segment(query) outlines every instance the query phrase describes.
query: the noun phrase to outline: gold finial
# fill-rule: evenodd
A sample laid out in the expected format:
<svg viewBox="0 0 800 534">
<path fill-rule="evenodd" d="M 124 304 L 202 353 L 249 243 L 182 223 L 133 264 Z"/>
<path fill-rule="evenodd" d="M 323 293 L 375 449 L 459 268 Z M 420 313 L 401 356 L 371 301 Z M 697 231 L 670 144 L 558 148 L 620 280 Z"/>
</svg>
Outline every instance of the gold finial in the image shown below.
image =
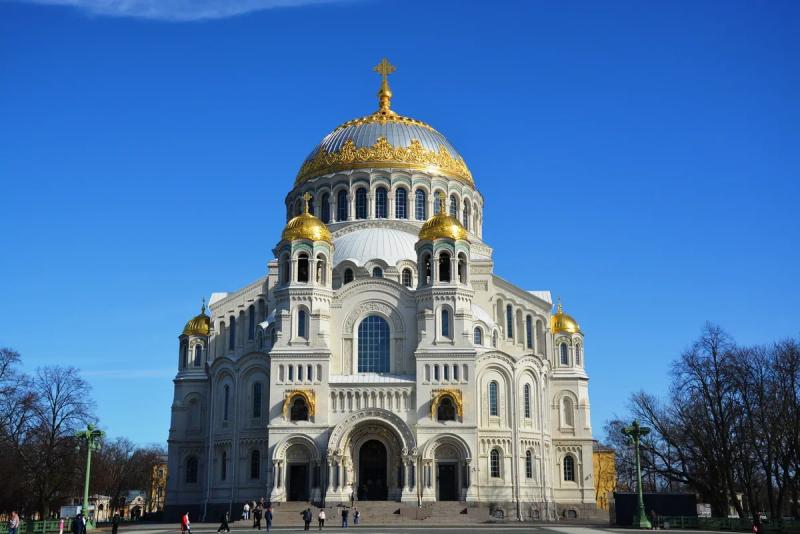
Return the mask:
<svg viewBox="0 0 800 534">
<path fill-rule="evenodd" d="M 559 295 L 558 300 L 557 309 L 557 313 L 563 313 L 563 307 L 561 302 L 561 298 Z"/>
<path fill-rule="evenodd" d="M 311 200 L 312 196 L 310 193 L 306 192 L 303 196 L 304 202 L 304 210 L 305 214 L 309 214 L 309 201 Z"/>
<path fill-rule="evenodd" d="M 381 61 L 373 70 L 381 74 L 382 78 L 381 86 L 378 92 L 379 104 L 379 112 L 394 114 L 394 112 L 390 110 L 390 105 L 392 94 L 388 82 L 388 75 L 396 71 L 396 67 L 390 63 L 387 58 L 384 57 Z"/>
<path fill-rule="evenodd" d="M 202 299 L 201 314 L 205 314 L 206 310 L 205 300 L 204 296 Z"/>
</svg>

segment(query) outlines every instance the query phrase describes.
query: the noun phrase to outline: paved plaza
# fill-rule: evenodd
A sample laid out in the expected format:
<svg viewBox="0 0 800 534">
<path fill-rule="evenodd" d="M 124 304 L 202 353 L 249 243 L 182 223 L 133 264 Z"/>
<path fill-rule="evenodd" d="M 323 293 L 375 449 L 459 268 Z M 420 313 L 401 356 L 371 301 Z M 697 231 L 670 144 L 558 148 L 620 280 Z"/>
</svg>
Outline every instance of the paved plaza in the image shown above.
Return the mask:
<svg viewBox="0 0 800 534">
<path fill-rule="evenodd" d="M 542 534 L 590 534 L 594 532 L 621 533 L 632 533 L 632 529 L 619 528 L 600 525 L 572 525 L 568 526 L 545 524 L 526 524 L 509 523 L 447 526 L 443 525 L 428 525 L 421 523 L 417 525 L 389 526 L 378 526 L 362 525 L 345 529 L 335 526 L 326 526 L 323 531 L 345 532 L 344 531 L 360 532 L 364 534 L 396 534 L 411 533 L 418 534 L 422 531 L 436 531 L 444 533 L 485 534 L 506 532 L 511 533 L 535 532 Z M 163 524 L 159 525 L 141 525 L 131 526 L 123 529 L 138 534 L 171 534 L 179 532 L 177 525 Z M 192 533 L 215 533 L 218 524 L 204 523 L 193 525 Z M 299 532 L 304 530 L 301 522 L 297 527 L 283 526 L 272 528 L 272 532 Z M 255 529 L 232 525 L 232 532 L 257 532 Z M 662 533 L 685 533 L 685 530 L 661 530 Z M 315 521 L 310 532 L 318 532 Z M 701 534 L 708 531 L 692 530 L 693 534 Z M 263 528 L 261 532 L 267 532 Z"/>
</svg>

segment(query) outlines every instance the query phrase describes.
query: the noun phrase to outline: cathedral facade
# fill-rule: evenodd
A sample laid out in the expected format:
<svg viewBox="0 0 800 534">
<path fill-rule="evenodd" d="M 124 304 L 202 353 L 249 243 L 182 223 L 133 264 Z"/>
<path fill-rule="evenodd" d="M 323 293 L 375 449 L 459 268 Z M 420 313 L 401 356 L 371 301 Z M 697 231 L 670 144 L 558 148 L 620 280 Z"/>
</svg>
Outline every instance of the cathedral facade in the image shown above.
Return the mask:
<svg viewBox="0 0 800 534">
<path fill-rule="evenodd" d="M 496 507 L 509 518 L 542 519 L 585 516 L 595 509 L 589 398 L 583 335 L 577 322 L 553 302 L 549 291 L 521 289 L 494 273 L 491 247 L 481 239 L 486 207 L 467 164 L 445 137 L 426 123 L 395 113 L 387 76 L 394 68 L 384 60 L 376 69 L 382 75 L 377 112 L 339 125 L 307 156 L 285 201 L 287 223 L 264 273 L 239 291 L 212 294 L 207 308 L 187 323 L 180 337 L 169 440 L 168 513 L 191 511 L 198 518 L 230 507 L 236 515 L 245 501 L 308 501 L 325 504 L 393 500 L 413 506 L 449 500 Z"/>
</svg>

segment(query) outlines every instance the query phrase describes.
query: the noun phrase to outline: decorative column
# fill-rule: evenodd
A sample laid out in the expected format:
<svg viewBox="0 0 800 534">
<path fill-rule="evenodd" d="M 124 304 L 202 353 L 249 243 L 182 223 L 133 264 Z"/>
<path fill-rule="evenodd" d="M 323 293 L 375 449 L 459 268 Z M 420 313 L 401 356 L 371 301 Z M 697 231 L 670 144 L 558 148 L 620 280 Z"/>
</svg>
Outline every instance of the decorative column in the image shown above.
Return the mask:
<svg viewBox="0 0 800 534">
<path fill-rule="evenodd" d="M 412 482 L 413 472 L 414 456 L 411 454 L 401 456 L 403 464 L 403 486 L 401 494 L 401 502 L 417 502 L 417 497 Z"/>
<path fill-rule="evenodd" d="M 91 457 L 92 451 L 100 450 L 100 443 L 105 433 L 95 428 L 93 425 L 88 425 L 86 430 L 77 433 L 75 436 L 81 444 L 86 445 L 87 458 L 86 463 L 84 489 L 83 502 L 81 511 L 86 520 L 86 529 L 94 528 L 94 522 L 89 522 L 89 485 L 90 477 Z M 95 523 L 97 519 L 97 515 L 95 515 Z"/>
<path fill-rule="evenodd" d="M 340 457 L 335 460 L 336 464 L 337 482 L 336 490 L 340 493 L 343 489 L 343 479 L 342 458 Z"/>
<path fill-rule="evenodd" d="M 329 457 L 327 461 L 328 465 L 328 477 L 327 488 L 326 492 L 329 494 L 334 491 L 334 476 L 335 478 L 333 463 L 333 459 Z"/>
<path fill-rule="evenodd" d="M 375 209 L 374 198 L 375 200 L 375 196 L 371 191 L 366 194 L 367 208 L 367 219 L 374 219 L 376 210 Z"/>
<path fill-rule="evenodd" d="M 348 192 L 347 198 L 349 207 L 348 214 L 348 221 L 355 220 L 355 197 L 352 193 Z"/>
<path fill-rule="evenodd" d="M 388 203 L 387 210 L 388 210 L 387 217 L 389 219 L 396 219 L 395 198 L 395 193 L 392 189 L 387 195 L 387 205 Z"/>
<path fill-rule="evenodd" d="M 322 221 L 326 223 L 328 223 L 333 222 L 335 215 L 335 208 L 334 195 L 331 193 L 329 196 L 328 204 L 329 208 L 329 217 L 327 221 Z"/>
<path fill-rule="evenodd" d="M 631 425 L 623 428 L 621 432 L 629 438 L 634 447 L 635 453 L 635 460 L 637 479 L 637 491 L 638 497 L 637 510 L 634 515 L 632 524 L 633 528 L 648 529 L 653 528 L 646 515 L 643 501 L 642 482 L 640 459 L 640 439 L 650 433 L 650 428 L 641 426 L 635 419 Z"/>
</svg>

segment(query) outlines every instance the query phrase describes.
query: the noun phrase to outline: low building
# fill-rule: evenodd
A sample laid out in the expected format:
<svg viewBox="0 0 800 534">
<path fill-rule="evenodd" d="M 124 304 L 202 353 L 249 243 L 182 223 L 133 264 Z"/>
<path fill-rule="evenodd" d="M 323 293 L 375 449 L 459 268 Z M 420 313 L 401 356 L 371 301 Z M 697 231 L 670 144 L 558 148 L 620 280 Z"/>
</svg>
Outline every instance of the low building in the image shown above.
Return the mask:
<svg viewBox="0 0 800 534">
<path fill-rule="evenodd" d="M 167 455 L 159 456 L 159 461 L 152 466 L 150 485 L 147 498 L 146 512 L 149 513 L 163 512 L 165 502 L 168 470 L 167 465 Z"/>
<path fill-rule="evenodd" d="M 612 498 L 611 494 L 616 490 L 616 480 L 615 451 L 613 448 L 606 446 L 595 440 L 593 443 L 593 460 L 594 482 L 596 498 L 596 505 L 598 509 L 608 511 L 610 502 Z"/>
</svg>

